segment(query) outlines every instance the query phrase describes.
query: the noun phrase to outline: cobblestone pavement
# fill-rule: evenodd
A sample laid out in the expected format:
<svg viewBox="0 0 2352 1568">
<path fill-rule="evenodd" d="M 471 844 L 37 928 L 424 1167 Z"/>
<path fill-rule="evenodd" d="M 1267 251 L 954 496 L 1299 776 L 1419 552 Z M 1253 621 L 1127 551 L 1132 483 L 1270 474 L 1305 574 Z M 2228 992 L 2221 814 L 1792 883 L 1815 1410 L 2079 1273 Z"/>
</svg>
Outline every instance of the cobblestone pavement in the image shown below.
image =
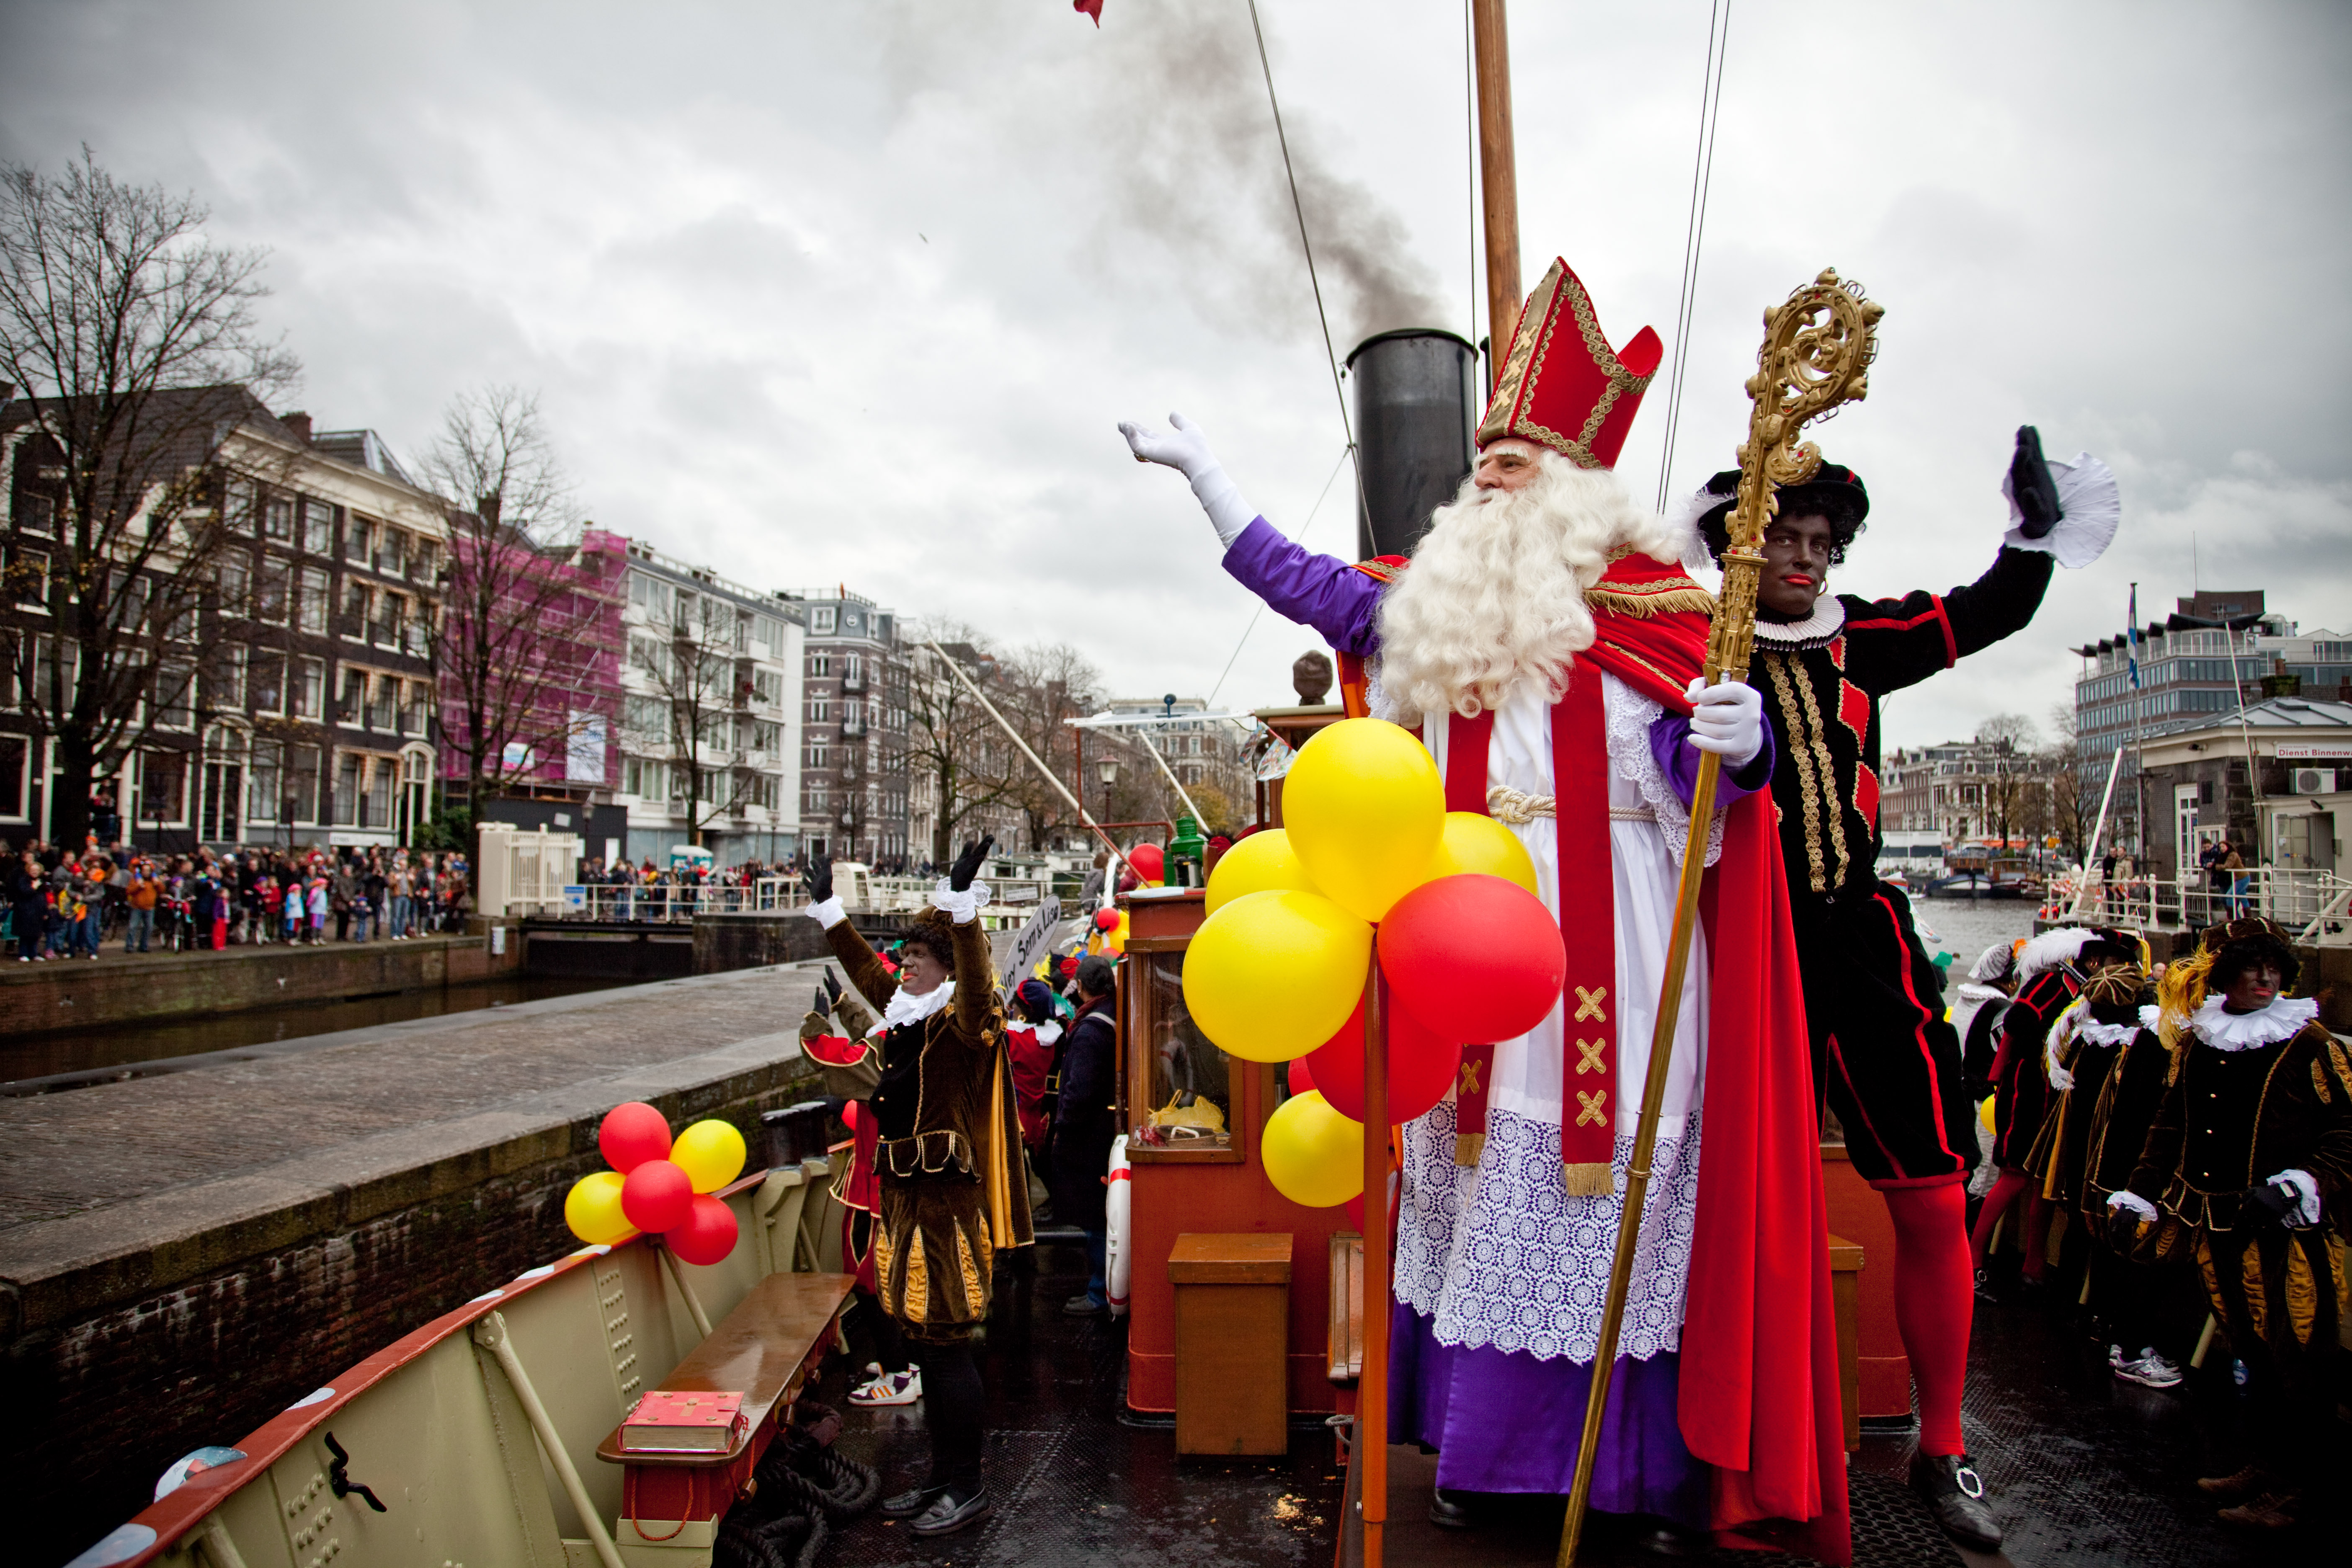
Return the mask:
<svg viewBox="0 0 2352 1568">
<path fill-rule="evenodd" d="M 357 1141 L 479 1114 L 520 1098 L 798 1028 L 814 965 L 702 977 L 327 1036 L 188 1071 L 0 1102 L 0 1236 L 27 1225 L 119 1205 L 183 1186 L 245 1175 Z"/>
</svg>

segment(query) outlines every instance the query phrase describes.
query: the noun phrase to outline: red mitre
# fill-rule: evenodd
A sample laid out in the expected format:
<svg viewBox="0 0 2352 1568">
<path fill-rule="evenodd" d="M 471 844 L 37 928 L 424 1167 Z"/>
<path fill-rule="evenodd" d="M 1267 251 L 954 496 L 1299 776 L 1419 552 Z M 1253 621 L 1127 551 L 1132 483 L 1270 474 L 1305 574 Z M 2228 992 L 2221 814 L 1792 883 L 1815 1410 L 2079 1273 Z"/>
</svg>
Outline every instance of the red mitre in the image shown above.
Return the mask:
<svg viewBox="0 0 2352 1568">
<path fill-rule="evenodd" d="M 1641 400 L 1663 357 L 1663 342 L 1646 325 L 1620 351 L 1612 351 L 1601 330 L 1589 293 L 1563 259 L 1557 258 L 1521 311 L 1488 408 L 1475 434 L 1479 447 L 1509 437 L 1548 445 L 1584 469 L 1613 468 Z"/>
</svg>

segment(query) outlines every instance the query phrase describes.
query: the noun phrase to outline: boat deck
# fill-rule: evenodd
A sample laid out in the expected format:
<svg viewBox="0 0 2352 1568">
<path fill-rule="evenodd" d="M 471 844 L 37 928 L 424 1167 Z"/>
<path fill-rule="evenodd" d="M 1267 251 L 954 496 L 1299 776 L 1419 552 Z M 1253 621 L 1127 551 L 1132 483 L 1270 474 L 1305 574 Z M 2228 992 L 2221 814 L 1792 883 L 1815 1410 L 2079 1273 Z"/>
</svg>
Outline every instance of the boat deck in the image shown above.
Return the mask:
<svg viewBox="0 0 2352 1568">
<path fill-rule="evenodd" d="M 986 1462 L 994 1517 L 966 1534 L 928 1542 L 873 1515 L 843 1528 L 826 1558 L 842 1568 L 931 1568 L 944 1564 L 1160 1568 L 1167 1564 L 1319 1568 L 1330 1564 L 1345 1478 L 1321 1429 L 1295 1428 L 1288 1458 L 1265 1463 L 1178 1461 L 1170 1433 L 1122 1422 L 1123 1327 L 1060 1314 L 1060 1303 L 1083 1286 L 1084 1257 L 1075 1246 L 1039 1246 L 1034 1273 L 1004 1268 L 982 1356 L 993 1424 Z M 2006 1560 L 2025 1568 L 2158 1568 L 2325 1561 L 2319 1541 L 2251 1542 L 2227 1531 L 2196 1499 L 2190 1482 L 2221 1461 L 2205 1449 L 2199 1415 L 2231 1400 L 2226 1363 L 2169 1393 L 2114 1380 L 2101 1346 L 2065 1325 L 2064 1310 L 2006 1303 L 1979 1310 L 1968 1407 L 1968 1432 L 2010 1533 Z M 1387 1559 L 1392 1564 L 1550 1564 L 1562 1506 L 1554 1499 L 1493 1499 L 1476 1532 L 1442 1533 L 1420 1522 L 1425 1461 L 1404 1447 L 1393 1450 L 1393 1506 Z M 1965 1555 L 1948 1547 L 1898 1479 L 1909 1450 L 1908 1436 L 1868 1436 L 1853 1466 L 1857 1568 L 1980 1567 L 2004 1559 Z M 845 1451 L 882 1468 L 888 1490 L 919 1480 L 928 1458 L 920 1405 L 849 1411 L 843 1374 L 835 1370 L 818 1396 L 845 1408 Z M 1803 1568 L 1801 1558 L 1717 1552 L 1711 1561 L 1759 1568 Z M 1596 1535 L 1589 1562 L 1649 1563 Z"/>
</svg>

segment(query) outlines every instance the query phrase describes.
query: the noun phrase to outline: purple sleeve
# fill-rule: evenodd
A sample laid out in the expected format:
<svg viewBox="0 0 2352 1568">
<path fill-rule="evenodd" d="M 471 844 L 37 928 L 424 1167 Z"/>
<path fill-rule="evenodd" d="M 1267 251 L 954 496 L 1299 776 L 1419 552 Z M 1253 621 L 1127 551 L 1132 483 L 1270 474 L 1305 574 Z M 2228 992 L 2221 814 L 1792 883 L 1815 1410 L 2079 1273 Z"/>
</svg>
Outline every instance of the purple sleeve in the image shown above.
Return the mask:
<svg viewBox="0 0 2352 1568">
<path fill-rule="evenodd" d="M 1668 713 L 1651 722 L 1649 738 L 1654 756 L 1680 800 L 1687 808 L 1694 797 L 1702 752 L 1686 743 L 1690 724 L 1686 716 Z M 1770 724 L 1763 727 L 1763 744 L 1758 755 L 1739 769 L 1724 768 L 1718 775 L 1717 805 L 1727 805 L 1767 787 L 1775 760 L 1775 741 Z"/>
<path fill-rule="evenodd" d="M 1334 557 L 1307 552 L 1260 517 L 1253 521 L 1224 553 L 1223 564 L 1227 572 L 1280 615 L 1318 630 L 1336 650 L 1369 658 L 1378 647 L 1377 609 L 1381 587 L 1376 581 Z"/>
</svg>

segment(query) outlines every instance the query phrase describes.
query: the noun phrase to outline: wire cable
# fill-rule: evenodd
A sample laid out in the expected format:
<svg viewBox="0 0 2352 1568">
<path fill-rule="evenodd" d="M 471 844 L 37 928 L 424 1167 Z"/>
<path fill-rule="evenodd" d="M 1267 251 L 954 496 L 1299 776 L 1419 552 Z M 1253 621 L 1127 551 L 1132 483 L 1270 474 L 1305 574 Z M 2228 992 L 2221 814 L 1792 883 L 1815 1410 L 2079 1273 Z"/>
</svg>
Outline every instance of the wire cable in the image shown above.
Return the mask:
<svg viewBox="0 0 2352 1568">
<path fill-rule="evenodd" d="M 1717 134 L 1731 0 L 1716 0 L 1711 8 L 1706 69 L 1703 77 L 1699 128 L 1675 327 L 1675 363 L 1671 373 L 1655 505 L 1657 510 L 1664 511 L 1671 489 L 1673 462 L 1677 438 L 1697 278 Z"/>
<path fill-rule="evenodd" d="M 1327 353 L 1327 359 L 1349 448 L 1354 451 L 1355 442 L 1323 297 L 1278 102 L 1255 0 L 1247 1 L 1285 169 Z M 1369 511 L 1360 469 L 1356 479 L 1360 499 Z"/>
<path fill-rule="evenodd" d="M 1352 446 L 1344 448 L 1293 542 L 1303 542 L 1339 474 L 1340 466 L 1348 462 L 1353 451 Z M 1216 697 L 1232 670 L 1265 606 L 1261 599 L 1217 682 L 1205 700 L 1207 707 L 1213 710 Z"/>
</svg>

